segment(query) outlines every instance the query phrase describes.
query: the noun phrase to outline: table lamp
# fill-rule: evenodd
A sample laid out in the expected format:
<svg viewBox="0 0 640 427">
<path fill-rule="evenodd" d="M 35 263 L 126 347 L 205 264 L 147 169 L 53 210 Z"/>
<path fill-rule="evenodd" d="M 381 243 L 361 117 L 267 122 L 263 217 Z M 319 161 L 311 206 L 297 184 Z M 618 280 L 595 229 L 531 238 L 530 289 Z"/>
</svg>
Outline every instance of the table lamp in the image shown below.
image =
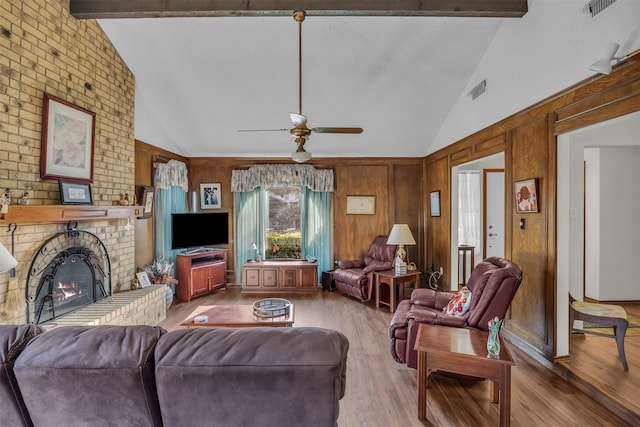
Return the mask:
<svg viewBox="0 0 640 427">
<path fill-rule="evenodd" d="M 250 249 L 251 247 L 252 253 L 252 258 L 250 262 L 254 262 L 255 264 L 256 260 L 257 246 L 255 243 L 252 243 Z"/>
<path fill-rule="evenodd" d="M 398 275 L 407 273 L 407 269 L 408 259 L 406 250 L 404 249 L 404 245 L 412 245 L 416 244 L 415 240 L 408 225 L 406 224 L 394 224 L 386 244 L 393 245 L 398 245 L 395 261 L 395 274 Z"/>
</svg>

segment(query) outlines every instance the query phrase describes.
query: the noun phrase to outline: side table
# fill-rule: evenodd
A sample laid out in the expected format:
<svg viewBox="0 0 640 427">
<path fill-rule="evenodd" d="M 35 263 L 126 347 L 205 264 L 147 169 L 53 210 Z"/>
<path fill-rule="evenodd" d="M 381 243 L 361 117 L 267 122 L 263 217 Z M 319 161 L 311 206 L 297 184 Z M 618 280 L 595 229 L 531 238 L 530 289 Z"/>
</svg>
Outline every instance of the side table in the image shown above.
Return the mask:
<svg viewBox="0 0 640 427">
<path fill-rule="evenodd" d="M 465 328 L 445 327 L 437 325 L 420 324 L 418 330 L 414 347 L 418 352 L 418 419 L 422 421 L 427 420 L 428 416 L 427 412 L 428 408 L 427 401 L 428 376 L 433 372 L 441 371 L 490 379 L 490 399 L 492 403 L 499 403 L 500 409 L 500 427 L 506 427 L 510 426 L 511 384 L 511 366 L 515 364 L 500 335 L 501 350 L 497 358 L 487 358 L 487 341 L 488 333 L 483 331 Z"/>
<path fill-rule="evenodd" d="M 398 302 L 404 297 L 404 283 L 414 283 L 415 288 L 419 288 L 421 272 L 419 271 L 409 271 L 405 274 L 399 275 L 395 275 L 394 270 L 375 272 L 376 300 L 376 308 L 379 308 L 381 304 L 389 306 L 391 313 L 394 313 Z M 380 298 L 380 289 L 382 284 L 386 284 L 389 288 L 389 302 L 381 301 Z"/>
</svg>

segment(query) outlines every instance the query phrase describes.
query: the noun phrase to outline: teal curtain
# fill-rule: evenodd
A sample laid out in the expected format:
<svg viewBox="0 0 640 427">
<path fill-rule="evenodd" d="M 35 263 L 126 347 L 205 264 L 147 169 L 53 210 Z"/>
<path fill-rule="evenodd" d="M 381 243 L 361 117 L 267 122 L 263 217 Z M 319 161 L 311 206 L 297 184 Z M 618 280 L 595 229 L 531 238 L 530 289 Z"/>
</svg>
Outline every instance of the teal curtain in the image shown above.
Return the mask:
<svg viewBox="0 0 640 427">
<path fill-rule="evenodd" d="M 187 203 L 186 202 L 186 193 L 181 187 L 173 186 L 167 189 L 156 188 L 155 193 L 154 225 L 155 233 L 155 258 L 161 258 L 170 259 L 175 262 L 175 257 L 179 250 L 171 250 L 171 213 L 182 213 L 186 212 Z"/>
<path fill-rule="evenodd" d="M 302 257 L 304 260 L 308 255 L 317 258 L 318 268 L 318 284 L 320 281 L 321 273 L 332 269 L 331 248 L 331 215 L 332 193 L 328 192 L 317 192 L 312 190 L 305 186 L 301 186 L 302 199 L 301 208 L 301 235 Z"/>
<path fill-rule="evenodd" d="M 252 259 L 256 254 L 251 248 L 251 244 L 255 243 L 257 247 L 257 254 L 264 259 L 265 233 L 266 226 L 265 213 L 265 204 L 266 193 L 262 187 L 257 187 L 252 191 L 235 193 L 235 209 L 236 213 L 235 222 L 236 237 L 235 244 L 236 276 L 236 281 L 241 284 L 242 278 L 242 264 L 248 260 Z"/>
</svg>

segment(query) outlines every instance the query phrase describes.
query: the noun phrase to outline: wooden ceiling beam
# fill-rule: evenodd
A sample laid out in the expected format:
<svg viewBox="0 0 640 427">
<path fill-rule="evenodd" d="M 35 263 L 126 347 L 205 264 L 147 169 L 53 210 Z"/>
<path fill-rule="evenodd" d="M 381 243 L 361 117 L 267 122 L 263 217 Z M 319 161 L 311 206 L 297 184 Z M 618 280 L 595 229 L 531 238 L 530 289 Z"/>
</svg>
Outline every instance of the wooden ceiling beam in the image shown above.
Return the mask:
<svg viewBox="0 0 640 427">
<path fill-rule="evenodd" d="M 228 16 L 290 16 L 294 10 L 305 10 L 308 16 L 441 16 L 460 17 L 522 17 L 527 11 L 527 0 L 70 0 L 70 13 L 77 19 L 141 18 L 160 17 L 199 17 Z"/>
</svg>

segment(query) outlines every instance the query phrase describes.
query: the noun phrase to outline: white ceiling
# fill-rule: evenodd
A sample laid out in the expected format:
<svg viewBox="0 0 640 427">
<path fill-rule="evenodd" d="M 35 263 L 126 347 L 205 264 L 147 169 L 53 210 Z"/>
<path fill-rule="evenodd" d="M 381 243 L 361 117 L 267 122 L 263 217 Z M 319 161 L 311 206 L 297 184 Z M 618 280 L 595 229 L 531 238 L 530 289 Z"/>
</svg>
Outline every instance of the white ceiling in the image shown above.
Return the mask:
<svg viewBox="0 0 640 427">
<path fill-rule="evenodd" d="M 290 17 L 208 17 L 196 18 L 109 19 L 98 21 L 136 78 L 135 138 L 188 157 L 288 157 L 296 147 L 292 136 L 285 132 L 238 132 L 239 129 L 275 129 L 292 127 L 287 113 L 298 111 L 298 24 Z M 340 126 L 365 128 L 361 135 L 313 134 L 304 147 L 316 157 L 420 157 L 434 151 L 431 145 L 445 119 L 464 90 L 476 83 L 469 81 L 502 22 L 519 18 L 496 18 L 307 16 L 303 26 L 303 114 L 307 115 L 309 127 Z"/>
</svg>

